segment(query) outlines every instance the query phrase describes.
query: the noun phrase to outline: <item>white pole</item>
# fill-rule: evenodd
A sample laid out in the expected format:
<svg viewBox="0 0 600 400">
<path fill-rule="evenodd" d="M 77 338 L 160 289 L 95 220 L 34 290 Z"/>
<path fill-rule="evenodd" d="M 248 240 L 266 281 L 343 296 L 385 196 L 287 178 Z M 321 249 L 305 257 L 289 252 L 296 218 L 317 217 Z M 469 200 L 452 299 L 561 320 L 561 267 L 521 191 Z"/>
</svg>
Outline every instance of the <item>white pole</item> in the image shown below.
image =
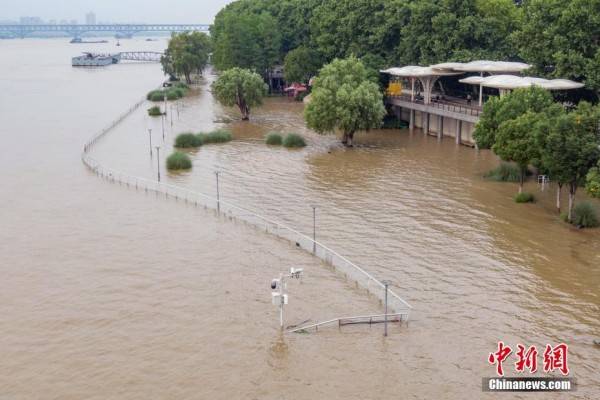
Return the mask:
<svg viewBox="0 0 600 400">
<path fill-rule="evenodd" d="M 280 286 L 279 290 L 280 300 L 280 328 L 282 331 L 284 326 L 283 323 L 283 318 L 284 298 L 284 289 L 283 291 L 284 283 L 284 279 L 283 274 L 280 274 Z"/>
</svg>

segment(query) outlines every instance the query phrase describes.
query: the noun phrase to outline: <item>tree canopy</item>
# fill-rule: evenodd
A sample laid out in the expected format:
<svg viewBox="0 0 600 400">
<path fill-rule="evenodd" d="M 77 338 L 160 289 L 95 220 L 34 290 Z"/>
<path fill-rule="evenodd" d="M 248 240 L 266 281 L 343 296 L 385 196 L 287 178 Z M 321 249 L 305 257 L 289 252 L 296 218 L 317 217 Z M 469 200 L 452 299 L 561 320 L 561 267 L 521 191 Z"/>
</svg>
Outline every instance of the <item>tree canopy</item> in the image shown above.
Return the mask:
<svg viewBox="0 0 600 400">
<path fill-rule="evenodd" d="M 308 83 L 311 77 L 315 76 L 322 65 L 318 55 L 315 51 L 305 46 L 301 46 L 291 51 L 286 55 L 284 65 L 284 72 L 286 81 L 291 82 L 297 82 Z"/>
<path fill-rule="evenodd" d="M 231 107 L 237 105 L 241 113 L 244 120 L 249 120 L 250 108 L 262 104 L 262 100 L 268 89 L 261 76 L 249 70 L 238 68 L 236 67 L 222 72 L 218 78 L 212 85 L 212 90 L 215 97 L 221 104 Z"/>
<path fill-rule="evenodd" d="M 264 12 L 260 14 L 248 14 L 226 13 L 220 18 L 215 20 L 215 24 L 211 28 L 211 34 L 214 46 L 213 63 L 218 70 L 224 70 L 235 67 L 250 69 L 264 75 L 269 68 L 279 61 L 280 55 L 281 38 L 276 21 L 270 14 Z"/>
<path fill-rule="evenodd" d="M 534 87 L 523 89 L 517 89 L 502 97 L 493 97 L 486 102 L 484 106 L 483 113 L 473 132 L 473 136 L 479 148 L 492 148 L 496 141 L 496 136 L 503 122 L 515 119 L 528 112 L 532 112 L 536 113 L 545 110 L 553 104 L 553 99 L 551 94 L 547 90 L 533 86 Z"/>
<path fill-rule="evenodd" d="M 191 83 L 191 74 L 195 72 L 201 75 L 208 62 L 208 58 L 211 50 L 211 43 L 209 38 L 205 33 L 197 32 L 184 32 L 182 33 L 173 33 L 170 40 L 164 55 L 161 59 L 163 70 L 166 74 L 177 76 L 184 76 L 187 83 Z"/>
<path fill-rule="evenodd" d="M 314 83 L 311 99 L 305 110 L 305 118 L 308 126 L 320 133 L 330 133 L 338 129 L 343 132 L 342 142 L 351 146 L 355 131 L 379 127 L 386 112 L 384 107 L 382 95 L 377 84 L 370 80 L 368 71 L 360 60 L 353 56 L 346 59 L 337 59 L 322 68 Z"/>
</svg>

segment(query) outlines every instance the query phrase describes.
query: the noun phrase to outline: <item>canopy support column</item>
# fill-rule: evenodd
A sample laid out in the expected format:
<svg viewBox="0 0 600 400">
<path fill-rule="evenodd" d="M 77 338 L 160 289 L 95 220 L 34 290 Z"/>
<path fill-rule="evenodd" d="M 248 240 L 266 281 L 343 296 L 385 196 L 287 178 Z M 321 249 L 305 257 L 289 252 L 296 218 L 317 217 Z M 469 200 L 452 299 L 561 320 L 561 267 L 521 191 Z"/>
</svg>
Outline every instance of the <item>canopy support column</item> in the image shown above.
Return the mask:
<svg viewBox="0 0 600 400">
<path fill-rule="evenodd" d="M 456 118 L 456 123 L 455 140 L 456 144 L 461 144 L 461 135 L 462 121 L 457 119 Z"/>
</svg>

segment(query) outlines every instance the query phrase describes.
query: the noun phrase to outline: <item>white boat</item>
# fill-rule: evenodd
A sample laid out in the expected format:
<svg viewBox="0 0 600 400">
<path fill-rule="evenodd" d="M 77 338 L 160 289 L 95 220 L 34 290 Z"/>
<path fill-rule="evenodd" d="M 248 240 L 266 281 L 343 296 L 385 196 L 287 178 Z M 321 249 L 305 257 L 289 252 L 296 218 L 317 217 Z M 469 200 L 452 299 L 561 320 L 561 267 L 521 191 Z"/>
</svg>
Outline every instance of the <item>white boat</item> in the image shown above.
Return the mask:
<svg viewBox="0 0 600 400">
<path fill-rule="evenodd" d="M 120 54 L 102 54 L 84 53 L 84 55 L 75 57 L 72 58 L 72 66 L 104 66 L 118 63 L 120 60 Z"/>
</svg>

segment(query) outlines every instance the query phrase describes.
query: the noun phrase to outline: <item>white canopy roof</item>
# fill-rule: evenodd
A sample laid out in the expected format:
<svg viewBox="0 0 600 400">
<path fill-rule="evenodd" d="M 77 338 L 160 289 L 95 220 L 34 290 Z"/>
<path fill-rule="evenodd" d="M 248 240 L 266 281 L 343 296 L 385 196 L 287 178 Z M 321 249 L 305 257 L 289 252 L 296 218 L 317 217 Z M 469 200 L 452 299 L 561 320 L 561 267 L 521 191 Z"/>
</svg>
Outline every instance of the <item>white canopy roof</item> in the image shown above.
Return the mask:
<svg viewBox="0 0 600 400">
<path fill-rule="evenodd" d="M 567 90 L 580 88 L 584 86 L 584 84 L 564 79 L 558 79 L 550 80 L 534 77 L 521 77 L 513 75 L 492 75 L 494 76 L 483 77 L 475 76 L 462 79 L 458 82 L 475 85 L 481 85 L 485 87 L 489 87 L 499 89 L 512 89 L 529 87 L 535 85 L 550 90 Z"/>
<path fill-rule="evenodd" d="M 485 72 L 492 73 L 511 72 L 515 73 L 523 71 L 531 67 L 529 64 L 518 62 L 492 61 L 486 60 L 478 60 L 466 63 L 450 62 L 433 65 L 430 67 L 434 69 L 450 70 L 466 72 Z"/>
<path fill-rule="evenodd" d="M 458 75 L 463 72 L 448 71 L 444 70 L 434 69 L 430 67 L 412 66 L 406 66 L 401 68 L 395 67 L 379 71 L 382 73 L 386 73 L 394 76 L 405 77 L 412 77 L 417 78 L 421 77 L 444 76 Z"/>
</svg>

